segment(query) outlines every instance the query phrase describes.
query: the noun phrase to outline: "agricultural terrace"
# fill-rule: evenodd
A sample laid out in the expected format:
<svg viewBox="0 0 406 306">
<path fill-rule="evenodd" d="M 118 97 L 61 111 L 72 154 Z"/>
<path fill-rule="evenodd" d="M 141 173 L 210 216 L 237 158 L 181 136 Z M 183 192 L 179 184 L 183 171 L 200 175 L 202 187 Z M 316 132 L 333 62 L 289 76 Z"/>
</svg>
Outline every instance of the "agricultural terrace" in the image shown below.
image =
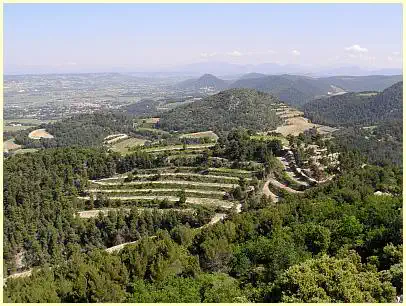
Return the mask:
<svg viewBox="0 0 406 306">
<path fill-rule="evenodd" d="M 159 122 L 160 118 L 158 117 L 151 117 L 153 118 L 149 118 L 142 120 L 145 122 L 143 123 L 150 124 L 155 124 Z"/>
<path fill-rule="evenodd" d="M 16 144 L 14 141 L 14 139 L 10 139 L 8 140 L 3 142 L 3 151 L 6 152 L 16 150 L 21 148 L 21 145 Z"/>
<path fill-rule="evenodd" d="M 104 138 L 104 143 L 107 144 L 111 144 L 117 141 L 128 138 L 129 136 L 125 134 L 112 134 L 114 135 L 109 135 Z"/>
<path fill-rule="evenodd" d="M 174 145 L 158 147 L 149 147 L 151 148 L 146 147 L 142 150 L 145 152 L 152 153 L 152 152 L 156 152 L 171 151 L 176 150 L 195 149 L 202 149 L 209 148 L 215 146 L 215 144 L 213 143 L 208 143 L 206 144 L 199 144 L 185 145 Z"/>
<path fill-rule="evenodd" d="M 262 141 L 280 140 L 282 144 L 282 145 L 286 146 L 290 144 L 289 143 L 288 140 L 284 137 L 280 136 L 268 135 L 257 134 L 259 135 L 252 135 L 251 134 L 250 139 L 261 141 Z"/>
<path fill-rule="evenodd" d="M 111 145 L 111 149 L 116 152 L 118 152 L 122 154 L 126 154 L 131 153 L 131 149 L 135 147 L 142 146 L 143 146 L 146 141 L 145 139 L 136 138 L 130 137 L 132 138 L 125 138 L 121 140 L 116 141 L 112 144 Z"/>
<path fill-rule="evenodd" d="M 38 129 L 29 133 L 28 137 L 32 139 L 50 138 L 54 138 L 54 136 L 50 134 L 44 129 Z"/>
<path fill-rule="evenodd" d="M 96 203 L 99 198 L 108 199 L 112 201 L 119 200 L 123 202 L 120 207 L 154 207 L 180 209 L 189 209 L 199 206 L 203 206 L 218 209 L 229 210 L 236 206 L 239 202 L 233 196 L 234 189 L 242 184 L 246 190 L 250 189 L 250 182 L 255 172 L 237 169 L 219 168 L 211 168 L 201 171 L 193 167 L 164 168 L 144 170 L 140 170 L 108 178 L 89 181 L 89 185 L 80 198 L 88 202 L 92 198 Z M 150 173 L 153 171 L 160 171 L 157 173 Z M 161 203 L 165 200 L 165 204 Z"/>
<path fill-rule="evenodd" d="M 327 126 L 316 124 L 311 123 L 309 119 L 303 117 L 304 113 L 285 105 L 283 106 L 279 105 L 276 109 L 276 114 L 281 118 L 285 120 L 285 123 L 277 128 L 274 132 L 279 133 L 286 137 L 286 136 L 290 135 L 297 136 L 302 133 L 315 127 L 321 134 L 327 134 L 331 133 L 337 129 Z"/>
<path fill-rule="evenodd" d="M 178 138 L 207 138 L 211 139 L 215 141 L 217 141 L 218 137 L 213 131 L 205 131 L 203 132 L 199 132 L 184 134 L 183 134 Z"/>
</svg>

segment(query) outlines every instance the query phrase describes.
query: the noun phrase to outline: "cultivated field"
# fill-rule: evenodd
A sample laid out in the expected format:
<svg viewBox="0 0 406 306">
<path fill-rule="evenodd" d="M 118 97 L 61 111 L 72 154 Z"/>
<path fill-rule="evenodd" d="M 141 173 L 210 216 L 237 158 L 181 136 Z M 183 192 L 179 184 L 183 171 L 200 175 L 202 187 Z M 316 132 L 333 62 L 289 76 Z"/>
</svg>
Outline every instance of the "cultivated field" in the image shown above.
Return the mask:
<svg viewBox="0 0 406 306">
<path fill-rule="evenodd" d="M 205 132 L 200 132 L 184 134 L 179 137 L 182 138 L 205 138 L 205 137 L 216 140 L 218 139 L 217 133 L 216 135 L 213 131 L 203 131 Z"/>
<path fill-rule="evenodd" d="M 50 138 L 54 138 L 54 136 L 50 134 L 44 129 L 38 129 L 29 133 L 28 137 L 32 139 Z"/>
<path fill-rule="evenodd" d="M 140 146 L 145 145 L 143 144 L 147 141 L 145 139 L 135 138 L 126 138 L 126 139 L 119 141 L 113 143 L 111 149 L 116 152 L 123 153 L 121 154 L 126 154 L 131 152 L 129 149 L 133 147 Z"/>
<path fill-rule="evenodd" d="M 128 138 L 129 136 L 125 134 L 112 134 L 114 135 L 109 135 L 104 138 L 104 142 L 107 144 L 111 144 L 115 142 L 120 141 L 120 140 Z"/>
<path fill-rule="evenodd" d="M 148 148 L 144 148 L 143 151 L 146 152 L 159 152 L 164 151 L 183 150 L 185 146 L 181 145 L 174 145 L 172 146 L 154 147 Z M 211 143 L 207 144 L 198 144 L 188 145 L 187 144 L 186 149 L 200 149 L 209 148 L 215 146 L 215 144 L 214 143 Z"/>
<path fill-rule="evenodd" d="M 6 152 L 14 150 L 20 149 L 22 146 L 15 143 L 13 138 L 3 142 L 3 151 Z"/>
<path fill-rule="evenodd" d="M 158 117 L 151 117 L 153 118 L 148 118 L 143 120 L 143 122 L 147 123 L 148 124 L 155 124 L 159 122 L 160 118 Z"/>
<path fill-rule="evenodd" d="M 20 154 L 31 153 L 36 152 L 39 150 L 37 149 L 33 149 L 29 148 L 27 149 L 19 149 L 15 151 L 14 150 L 14 154 Z"/>
<path fill-rule="evenodd" d="M 142 206 L 144 202 L 147 205 L 159 205 L 158 201 L 168 200 L 170 202 L 178 202 L 182 193 L 184 192 L 185 199 L 185 205 L 203 205 L 212 206 L 225 209 L 231 209 L 237 202 L 229 200 L 229 194 L 233 189 L 239 185 L 240 177 L 244 176 L 248 185 L 254 172 L 239 169 L 217 168 L 210 168 L 198 174 L 196 167 L 181 167 L 179 168 L 164 168 L 145 170 L 137 170 L 137 174 L 125 174 L 103 179 L 90 181 L 90 185 L 81 198 L 87 200 L 91 197 L 95 199 L 101 196 L 113 200 L 132 201 L 131 205 Z M 152 171 L 160 173 L 151 173 Z"/>
<path fill-rule="evenodd" d="M 13 126 L 9 125 L 5 125 L 4 127 L 3 125 L 3 131 L 6 132 L 15 132 L 19 131 L 24 130 L 35 127 L 35 126 L 22 125 L 18 126 L 19 125 Z"/>
</svg>

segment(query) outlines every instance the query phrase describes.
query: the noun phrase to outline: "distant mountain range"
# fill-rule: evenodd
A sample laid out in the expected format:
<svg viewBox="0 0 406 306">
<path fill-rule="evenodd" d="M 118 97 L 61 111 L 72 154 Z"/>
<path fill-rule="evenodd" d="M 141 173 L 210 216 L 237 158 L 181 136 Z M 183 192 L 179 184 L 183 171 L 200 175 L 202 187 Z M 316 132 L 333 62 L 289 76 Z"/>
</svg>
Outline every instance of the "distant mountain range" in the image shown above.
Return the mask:
<svg viewBox="0 0 406 306">
<path fill-rule="evenodd" d="M 200 88 L 211 87 L 217 89 L 215 90 L 220 90 L 225 89 L 228 87 L 230 82 L 220 79 L 210 74 L 204 74 L 204 75 L 197 79 L 190 79 L 177 84 L 176 87 L 183 89 L 192 89 L 197 90 Z"/>
<path fill-rule="evenodd" d="M 254 89 L 275 95 L 285 102 L 293 106 L 301 106 L 314 99 L 339 93 L 349 92 L 372 91 L 380 91 L 402 80 L 402 75 L 388 76 L 339 76 L 319 78 L 296 75 L 268 75 L 257 73 L 251 73 L 241 76 L 237 81 L 225 81 L 210 74 L 206 74 L 199 78 L 187 80 L 178 84 L 177 87 L 187 89 L 196 90 L 200 88 L 209 86 L 218 91 L 228 88 L 245 88 Z"/>
<path fill-rule="evenodd" d="M 216 62 L 202 62 L 184 65 L 171 68 L 166 71 L 173 71 L 190 75 L 200 75 L 209 72 L 216 75 L 225 76 L 241 75 L 250 73 L 271 74 L 295 74 L 321 77 L 343 75 L 359 76 L 374 75 L 397 75 L 402 74 L 402 68 L 367 69 L 356 66 L 348 66 L 323 68 L 311 67 L 292 64 L 285 65 L 274 63 L 263 63 L 255 65 L 245 65 L 233 64 L 225 62 Z"/>
<path fill-rule="evenodd" d="M 220 76 L 227 76 L 235 79 L 242 75 L 250 73 L 273 74 L 294 74 L 321 77 L 329 76 L 344 75 L 360 76 L 371 75 L 397 75 L 402 74 L 402 68 L 396 68 L 369 69 L 348 65 L 340 67 L 319 67 L 290 64 L 266 63 L 242 65 L 218 61 L 206 61 L 177 66 L 161 68 L 160 69 L 152 68 L 138 68 L 129 66 L 121 67 L 101 67 L 97 68 L 83 67 L 78 65 L 64 66 L 14 66 L 6 65 L 4 71 L 5 75 L 14 74 L 57 74 L 80 73 L 98 73 L 111 72 L 131 74 L 141 77 L 156 77 L 160 78 L 185 76 L 196 77 L 208 72 Z"/>
</svg>

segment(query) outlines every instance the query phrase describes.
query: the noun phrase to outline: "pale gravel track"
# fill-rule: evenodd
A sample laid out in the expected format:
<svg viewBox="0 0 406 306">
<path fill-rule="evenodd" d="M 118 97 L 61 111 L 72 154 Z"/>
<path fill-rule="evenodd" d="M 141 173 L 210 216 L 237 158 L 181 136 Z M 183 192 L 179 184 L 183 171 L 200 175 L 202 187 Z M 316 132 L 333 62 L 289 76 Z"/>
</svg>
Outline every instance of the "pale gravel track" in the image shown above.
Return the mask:
<svg viewBox="0 0 406 306">
<path fill-rule="evenodd" d="M 167 172 L 169 173 L 165 173 L 155 174 L 154 173 L 148 174 L 141 174 L 133 175 L 134 179 L 140 178 L 144 178 L 153 177 L 157 175 L 160 175 L 161 177 L 170 176 L 180 176 L 201 177 L 205 177 L 217 179 L 222 179 L 232 181 L 238 181 L 240 177 L 236 176 L 234 177 L 230 176 L 212 175 L 207 174 L 207 175 L 195 173 L 181 172 Z M 91 180 L 91 182 L 97 182 L 95 183 L 102 181 L 102 182 L 112 180 L 123 179 L 128 178 L 128 174 L 123 174 L 125 175 L 120 175 L 109 178 L 104 178 L 97 180 Z"/>
<path fill-rule="evenodd" d="M 195 229 L 198 230 L 213 225 L 222 220 L 226 217 L 226 214 L 220 213 L 216 213 L 215 215 L 208 224 L 206 224 L 198 228 Z M 110 248 L 105 249 L 106 252 L 111 253 L 122 250 L 125 246 L 133 244 L 136 244 L 138 241 L 139 240 L 135 241 L 129 242 L 114 246 Z M 155 236 L 149 236 L 148 238 L 152 239 L 158 237 L 154 235 Z"/>
<path fill-rule="evenodd" d="M 110 211 L 118 211 L 122 210 L 125 212 L 130 212 L 130 211 L 135 208 L 121 207 L 120 208 L 116 208 L 98 209 L 90 210 L 78 211 L 77 213 L 80 219 L 81 218 L 92 218 L 96 217 L 101 213 L 106 216 Z M 165 209 L 151 208 L 135 207 L 136 210 L 143 211 L 157 211 L 161 213 L 162 213 L 170 211 L 187 212 L 191 213 L 196 211 L 193 209 L 188 208 L 182 209 Z"/>
<path fill-rule="evenodd" d="M 201 198 L 187 197 L 186 200 L 186 204 L 206 205 L 210 205 L 222 207 L 228 209 L 232 208 L 233 204 L 232 202 L 227 201 L 208 198 Z M 180 197 L 168 196 L 110 196 L 109 199 L 114 200 L 156 200 L 154 199 L 161 200 L 161 201 L 166 199 L 169 201 L 178 201 Z M 85 197 L 76 197 L 80 199 L 88 200 L 91 198 L 87 196 Z"/>
<path fill-rule="evenodd" d="M 150 193 L 157 192 L 180 192 L 183 190 L 181 189 L 173 189 L 167 188 L 169 189 L 89 189 L 85 190 L 86 192 L 95 193 L 129 193 L 134 192 L 132 193 L 152 192 Z M 218 195 L 224 195 L 225 193 L 226 192 L 218 191 L 211 191 L 196 189 L 185 189 L 186 194 L 187 193 L 197 193 L 205 195 L 215 194 Z"/>
<path fill-rule="evenodd" d="M 120 185 L 129 186 L 135 185 L 154 184 L 158 185 L 163 184 L 167 184 L 188 185 L 202 186 L 211 187 L 216 187 L 229 188 L 233 188 L 237 186 L 237 184 L 217 183 L 194 182 L 190 181 L 165 180 L 164 180 L 162 181 L 139 181 L 127 182 L 123 183 L 119 182 L 111 183 L 99 181 L 93 181 L 91 182 L 102 186 L 118 186 Z"/>
<path fill-rule="evenodd" d="M 270 180 L 267 180 L 264 185 L 263 188 L 263 194 L 264 194 L 272 199 L 273 203 L 274 201 L 275 203 L 279 201 L 279 197 L 270 191 L 269 186 Z"/>
</svg>

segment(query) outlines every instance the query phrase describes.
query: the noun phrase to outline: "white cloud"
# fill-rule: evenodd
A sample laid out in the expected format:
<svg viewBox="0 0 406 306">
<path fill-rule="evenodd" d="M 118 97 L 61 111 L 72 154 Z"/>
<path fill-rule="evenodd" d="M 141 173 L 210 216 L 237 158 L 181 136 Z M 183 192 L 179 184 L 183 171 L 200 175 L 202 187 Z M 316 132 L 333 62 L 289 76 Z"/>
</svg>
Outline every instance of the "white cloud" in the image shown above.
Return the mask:
<svg viewBox="0 0 406 306">
<path fill-rule="evenodd" d="M 366 48 L 364 48 L 357 44 L 355 44 L 353 45 L 344 49 L 347 51 L 357 53 L 367 53 L 368 51 L 368 49 Z"/>
<path fill-rule="evenodd" d="M 208 58 L 216 56 L 230 56 L 235 57 L 250 56 L 267 55 L 272 54 L 276 54 L 277 52 L 273 50 L 257 51 L 251 51 L 243 52 L 236 50 L 232 50 L 234 51 L 224 52 L 204 52 L 200 54 L 200 57 L 204 58 Z"/>
<path fill-rule="evenodd" d="M 300 54 L 300 51 L 296 50 L 292 50 L 291 53 L 291 54 L 295 56 L 300 56 L 301 52 Z"/>
<path fill-rule="evenodd" d="M 217 52 L 213 52 L 209 53 L 201 53 L 200 56 L 202 57 L 206 57 L 204 58 L 208 57 L 212 57 L 217 55 Z"/>
<path fill-rule="evenodd" d="M 236 50 L 235 50 L 231 52 L 227 52 L 226 54 L 232 56 L 236 56 L 238 57 L 243 55 L 242 53 Z"/>
</svg>

